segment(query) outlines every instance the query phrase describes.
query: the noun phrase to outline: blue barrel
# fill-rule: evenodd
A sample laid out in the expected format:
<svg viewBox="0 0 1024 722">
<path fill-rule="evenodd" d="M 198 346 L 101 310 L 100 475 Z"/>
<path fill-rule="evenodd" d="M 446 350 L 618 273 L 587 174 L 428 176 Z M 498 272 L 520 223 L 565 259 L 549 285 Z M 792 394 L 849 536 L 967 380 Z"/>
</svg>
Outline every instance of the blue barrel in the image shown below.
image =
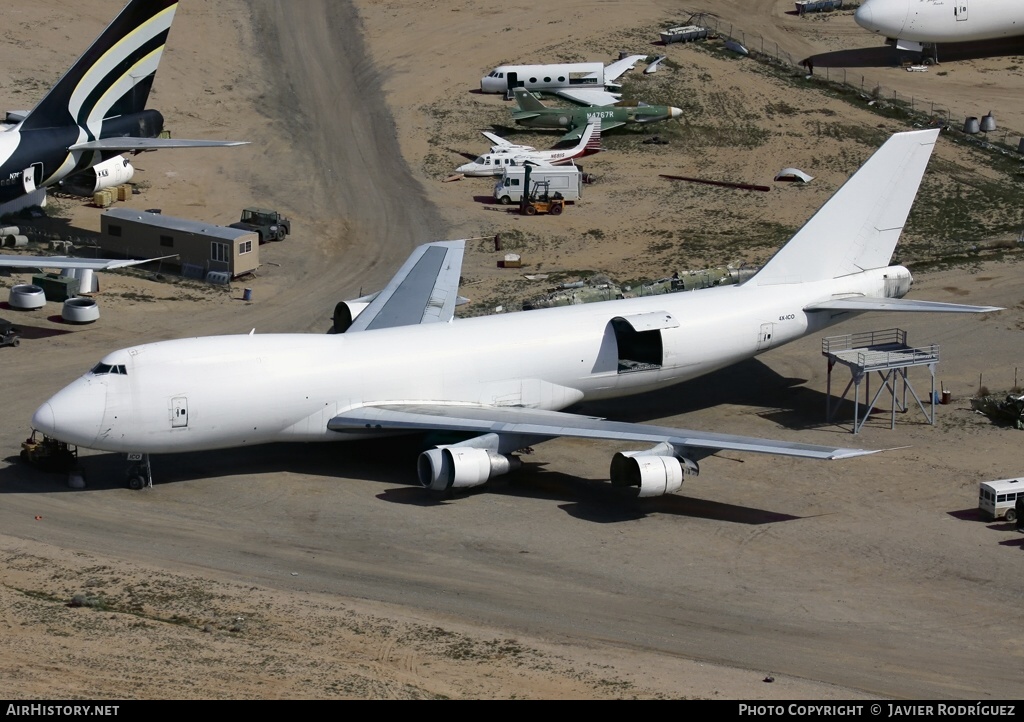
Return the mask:
<svg viewBox="0 0 1024 722">
<path fill-rule="evenodd" d="M 252 301 L 252 289 L 246 287 L 243 292 L 243 301 Z"/>
</svg>

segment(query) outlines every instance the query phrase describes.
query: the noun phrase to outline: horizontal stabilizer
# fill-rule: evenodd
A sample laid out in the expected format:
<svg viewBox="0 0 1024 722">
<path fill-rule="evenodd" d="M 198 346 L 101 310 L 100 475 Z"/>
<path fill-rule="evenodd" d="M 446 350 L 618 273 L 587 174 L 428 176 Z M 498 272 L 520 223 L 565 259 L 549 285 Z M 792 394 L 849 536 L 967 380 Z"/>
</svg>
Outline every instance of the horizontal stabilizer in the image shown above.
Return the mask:
<svg viewBox="0 0 1024 722">
<path fill-rule="evenodd" d="M 249 144 L 249 141 L 227 141 L 151 138 L 119 137 L 85 142 L 72 145 L 68 149 L 72 151 L 83 150 L 95 150 L 120 152 L 135 151 L 143 151 L 176 148 L 221 147 L 231 147 Z"/>
<path fill-rule="evenodd" d="M 976 313 L 987 313 L 1004 309 L 1000 307 L 968 305 L 907 299 L 889 298 L 856 297 L 831 300 L 812 304 L 802 309 L 807 312 L 822 311 L 832 311 L 877 312 L 881 311 L 912 312 Z"/>
<path fill-rule="evenodd" d="M 341 413 L 328 422 L 328 429 L 335 431 L 395 430 L 414 431 L 444 430 L 482 433 L 516 434 L 549 438 L 571 437 L 657 443 L 666 442 L 675 446 L 716 452 L 721 450 L 750 452 L 819 459 L 839 459 L 878 453 L 872 450 L 824 446 L 614 421 L 560 412 L 516 407 L 472 406 L 431 404 L 392 404 L 355 408 Z"/>
<path fill-rule="evenodd" d="M 41 268 L 111 270 L 177 257 L 177 254 L 162 257 L 149 259 L 129 259 L 125 260 L 76 258 L 63 256 L 40 256 L 0 255 L 0 267 L 17 268 Z"/>
</svg>

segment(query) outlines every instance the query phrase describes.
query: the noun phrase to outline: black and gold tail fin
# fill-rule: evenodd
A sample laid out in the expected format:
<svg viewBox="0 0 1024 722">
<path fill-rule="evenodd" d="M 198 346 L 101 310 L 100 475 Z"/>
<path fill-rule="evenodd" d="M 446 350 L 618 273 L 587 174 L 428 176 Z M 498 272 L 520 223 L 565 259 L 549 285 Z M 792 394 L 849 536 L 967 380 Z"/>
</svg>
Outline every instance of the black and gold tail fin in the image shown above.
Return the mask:
<svg viewBox="0 0 1024 722">
<path fill-rule="evenodd" d="M 31 112 L 19 128 L 23 131 L 77 125 L 97 129 L 102 119 L 144 111 L 179 0 L 132 0 Z"/>
</svg>

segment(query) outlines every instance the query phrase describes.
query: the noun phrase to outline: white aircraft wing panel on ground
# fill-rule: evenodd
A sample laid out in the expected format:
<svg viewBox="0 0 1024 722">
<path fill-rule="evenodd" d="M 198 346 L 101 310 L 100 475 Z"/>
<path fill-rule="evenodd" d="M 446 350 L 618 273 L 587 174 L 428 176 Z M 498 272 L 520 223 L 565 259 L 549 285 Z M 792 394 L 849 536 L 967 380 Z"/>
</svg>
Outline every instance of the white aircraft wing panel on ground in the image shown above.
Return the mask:
<svg viewBox="0 0 1024 722">
<path fill-rule="evenodd" d="M 762 453 L 816 459 L 839 459 L 872 454 L 878 451 L 817 445 L 615 421 L 560 412 L 514 407 L 470 406 L 434 404 L 390 404 L 359 407 L 339 414 L 328 422 L 328 429 L 335 431 L 396 430 L 419 431 L 445 430 L 484 433 L 516 434 L 549 438 L 570 437 L 658 443 L 667 442 L 675 446 L 712 453 L 723 450 Z"/>
<path fill-rule="evenodd" d="M 405 263 L 382 291 L 356 318 L 345 333 L 351 333 L 368 330 L 440 322 L 450 322 L 454 315 L 454 310 L 459 301 L 458 291 L 465 240 L 427 243 L 416 248 Z"/>
<path fill-rule="evenodd" d="M 606 83 L 615 81 L 630 69 L 634 68 L 637 63 L 647 58 L 647 55 L 632 55 L 605 66 L 604 74 Z"/>
<path fill-rule="evenodd" d="M 840 311 L 873 312 L 891 311 L 900 312 L 939 312 L 984 313 L 1003 310 L 1001 307 L 981 306 L 917 300 L 902 298 L 889 298 L 857 297 L 828 300 L 812 304 L 804 308 L 805 311 Z"/>
<path fill-rule="evenodd" d="M 218 147 L 231 147 L 249 144 L 248 141 L 191 140 L 187 139 L 151 138 L 117 137 L 84 142 L 69 146 L 68 150 L 97 150 L 121 152 L 134 151 L 143 151 L 176 148 Z"/>
<path fill-rule="evenodd" d="M 112 270 L 151 262 L 176 257 L 175 255 L 149 259 L 129 259 L 125 260 L 77 258 L 62 256 L 34 256 L 12 255 L 0 255 L 0 267 L 15 268 L 46 268 L 71 269 Z"/>
<path fill-rule="evenodd" d="M 580 105 L 589 106 L 603 106 L 612 105 L 621 100 L 621 93 L 614 93 L 602 89 L 592 88 L 559 88 L 548 91 Z"/>
</svg>

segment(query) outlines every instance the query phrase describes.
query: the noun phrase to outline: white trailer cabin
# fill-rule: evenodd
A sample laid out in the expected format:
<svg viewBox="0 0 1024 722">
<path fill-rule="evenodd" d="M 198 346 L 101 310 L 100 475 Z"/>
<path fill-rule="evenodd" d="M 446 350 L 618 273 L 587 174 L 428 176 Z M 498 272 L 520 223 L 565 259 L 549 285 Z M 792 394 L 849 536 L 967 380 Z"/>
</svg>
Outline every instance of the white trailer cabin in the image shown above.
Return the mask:
<svg viewBox="0 0 1024 722">
<path fill-rule="evenodd" d="M 582 197 L 583 174 L 580 168 L 574 164 L 555 166 L 534 166 L 530 168 L 530 195 L 536 197 L 546 194 L 551 195 L 557 192 L 567 201 L 576 201 Z M 522 199 L 525 188 L 526 167 L 520 165 L 505 167 L 502 175 L 494 190 L 494 199 L 503 204 L 519 203 Z"/>
</svg>

